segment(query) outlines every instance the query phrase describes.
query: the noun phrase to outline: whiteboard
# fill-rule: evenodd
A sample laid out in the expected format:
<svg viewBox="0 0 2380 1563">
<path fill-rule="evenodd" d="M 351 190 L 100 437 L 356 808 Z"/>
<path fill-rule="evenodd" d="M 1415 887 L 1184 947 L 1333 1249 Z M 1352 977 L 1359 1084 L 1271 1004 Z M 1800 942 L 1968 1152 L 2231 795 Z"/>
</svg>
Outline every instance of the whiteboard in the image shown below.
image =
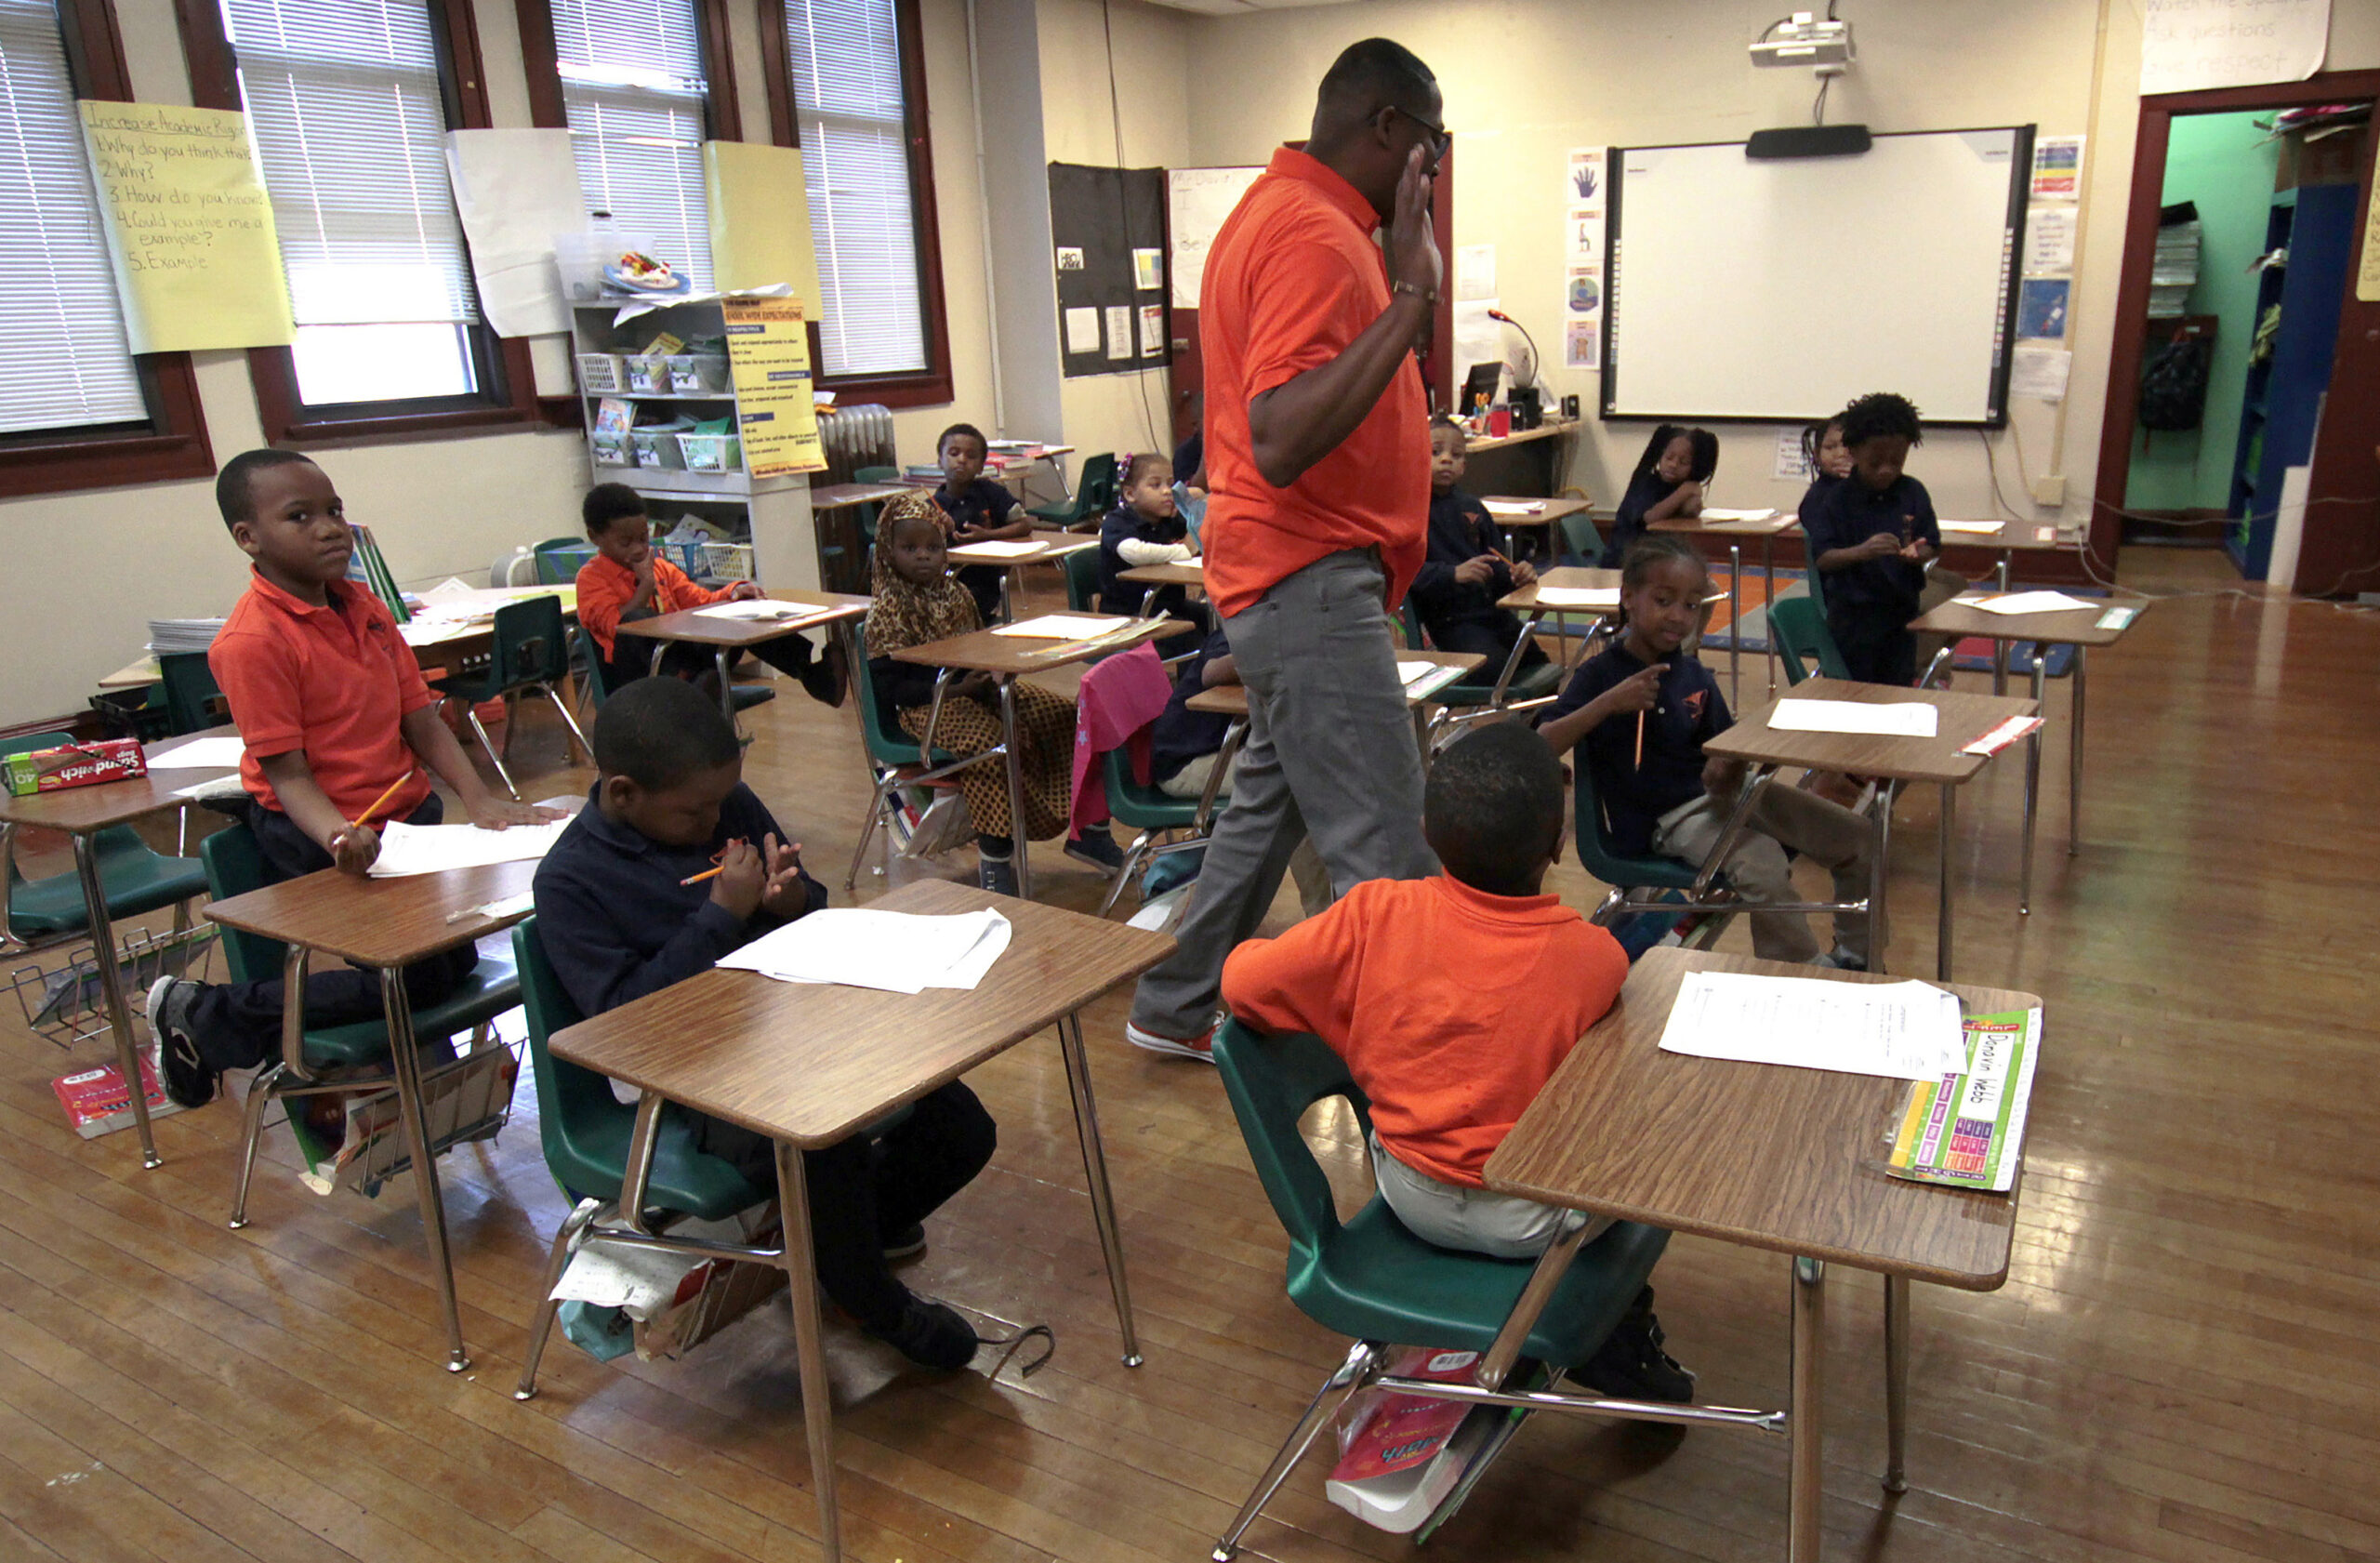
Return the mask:
<svg viewBox="0 0 2380 1563">
<path fill-rule="evenodd" d="M 1255 179 L 1265 170 L 1261 166 L 1220 166 L 1169 169 L 1169 228 L 1171 254 L 1172 308 L 1186 310 L 1198 309 L 1207 251 L 1219 230 Z"/>
<path fill-rule="evenodd" d="M 2015 286 L 2033 129 L 2026 127 L 1878 135 L 1870 152 L 1854 156 L 1753 161 L 1739 143 L 1616 149 L 1610 183 L 1603 412 L 1605 417 L 1815 421 L 1871 391 L 1906 394 L 1928 421 L 1998 426 L 2003 422 Z"/>
</svg>

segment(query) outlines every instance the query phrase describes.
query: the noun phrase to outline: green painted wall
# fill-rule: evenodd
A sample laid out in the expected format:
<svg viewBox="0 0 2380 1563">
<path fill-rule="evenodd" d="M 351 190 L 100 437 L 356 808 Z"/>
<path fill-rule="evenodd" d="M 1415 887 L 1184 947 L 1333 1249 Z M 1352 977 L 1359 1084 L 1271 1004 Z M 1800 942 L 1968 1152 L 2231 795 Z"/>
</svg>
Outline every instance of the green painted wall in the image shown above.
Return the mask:
<svg viewBox="0 0 2380 1563">
<path fill-rule="evenodd" d="M 2245 269 L 2262 251 L 2278 159 L 2278 143 L 2266 143 L 2250 113 L 2177 116 L 2172 123 L 2162 203 L 2196 202 L 2204 230 L 2200 279 L 2190 296 L 2188 312 L 2220 316 L 2204 422 L 2197 431 L 2135 433 L 2125 507 L 2144 511 L 2226 509 L 2250 347 L 2257 276 Z"/>
</svg>

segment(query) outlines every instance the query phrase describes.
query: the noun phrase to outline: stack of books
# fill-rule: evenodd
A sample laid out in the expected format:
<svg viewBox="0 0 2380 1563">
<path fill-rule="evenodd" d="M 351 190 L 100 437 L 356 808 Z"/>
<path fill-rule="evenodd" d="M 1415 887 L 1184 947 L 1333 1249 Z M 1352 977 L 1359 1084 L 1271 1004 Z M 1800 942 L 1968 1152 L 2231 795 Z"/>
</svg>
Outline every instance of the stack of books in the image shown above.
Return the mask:
<svg viewBox="0 0 2380 1563">
<path fill-rule="evenodd" d="M 149 620 L 148 650 L 158 655 L 207 652 L 225 621 L 221 616 Z"/>
</svg>

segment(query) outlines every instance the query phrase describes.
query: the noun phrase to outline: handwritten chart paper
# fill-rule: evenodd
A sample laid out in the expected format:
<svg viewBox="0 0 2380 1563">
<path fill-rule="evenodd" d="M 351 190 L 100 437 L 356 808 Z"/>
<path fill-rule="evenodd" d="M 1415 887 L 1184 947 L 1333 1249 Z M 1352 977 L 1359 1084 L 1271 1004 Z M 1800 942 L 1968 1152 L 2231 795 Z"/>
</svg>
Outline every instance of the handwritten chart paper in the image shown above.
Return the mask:
<svg viewBox="0 0 2380 1563">
<path fill-rule="evenodd" d="M 230 111 L 84 100 L 77 104 L 99 195 L 130 349 L 135 353 L 290 344 L 294 327 L 271 200 L 262 182 L 245 115 Z"/>
<path fill-rule="evenodd" d="M 2328 38 L 2332 0 L 2147 0 L 2141 13 L 2141 93 L 2146 95 L 2307 79 L 2321 67 Z"/>
</svg>

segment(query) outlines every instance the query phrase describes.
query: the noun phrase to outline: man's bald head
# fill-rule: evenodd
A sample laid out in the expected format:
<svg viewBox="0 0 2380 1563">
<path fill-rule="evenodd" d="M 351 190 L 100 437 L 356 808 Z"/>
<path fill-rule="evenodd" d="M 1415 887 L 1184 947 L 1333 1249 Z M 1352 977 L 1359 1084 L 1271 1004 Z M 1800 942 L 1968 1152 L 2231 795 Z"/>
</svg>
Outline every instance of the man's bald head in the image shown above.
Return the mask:
<svg viewBox="0 0 2380 1563">
<path fill-rule="evenodd" d="M 1392 207 L 1397 180 L 1412 147 L 1441 136 L 1442 106 L 1437 80 L 1429 67 L 1408 48 L 1390 39 L 1374 37 L 1352 44 L 1338 57 L 1321 83 L 1306 151 L 1347 178 L 1385 219 Z M 1433 169 L 1442 147 L 1433 144 L 1427 155 Z"/>
</svg>

